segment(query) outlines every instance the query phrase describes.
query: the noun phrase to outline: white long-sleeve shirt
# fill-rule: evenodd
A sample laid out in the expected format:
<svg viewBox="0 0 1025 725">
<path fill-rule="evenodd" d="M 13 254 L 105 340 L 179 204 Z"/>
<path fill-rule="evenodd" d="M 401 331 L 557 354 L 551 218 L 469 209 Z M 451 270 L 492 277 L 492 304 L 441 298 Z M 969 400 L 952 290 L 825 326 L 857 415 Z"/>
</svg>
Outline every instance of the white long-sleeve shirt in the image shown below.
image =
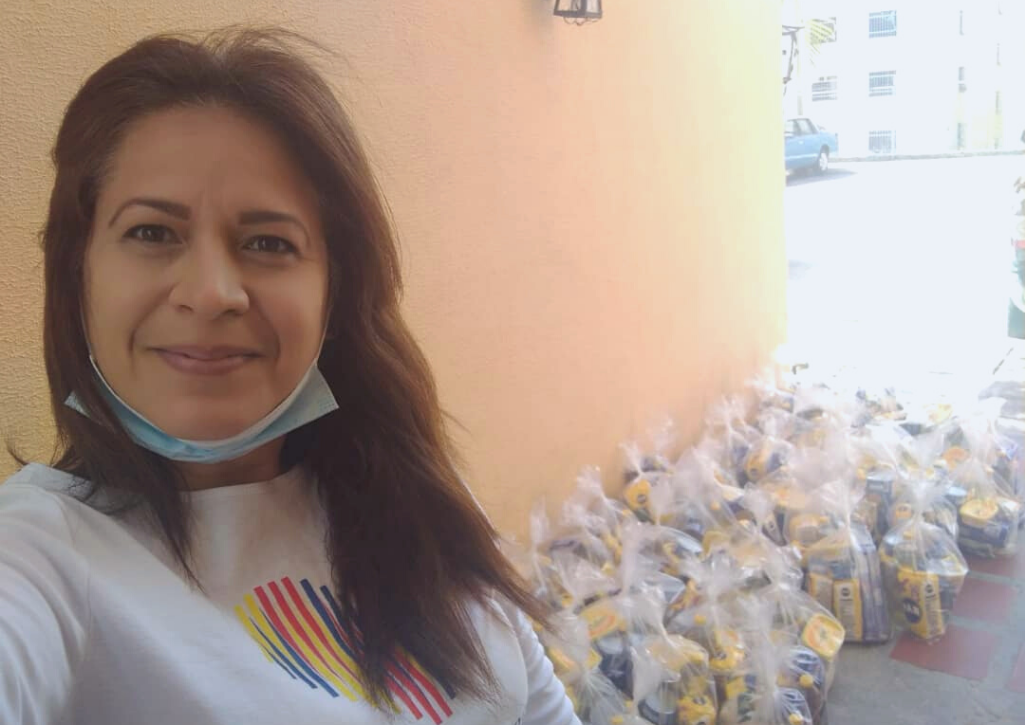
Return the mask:
<svg viewBox="0 0 1025 725">
<path fill-rule="evenodd" d="M 297 468 L 272 480 L 189 493 L 195 518 L 193 537 L 195 571 L 204 587 L 203 593 L 188 587 L 156 534 L 135 514 L 116 519 L 70 496 L 71 475 L 32 463 L 0 486 L 0 724 L 153 725 L 214 725 L 302 723 L 306 725 L 373 725 L 393 722 L 435 725 L 580 725 L 563 690 L 524 615 L 510 606 L 474 607 L 472 617 L 502 690 L 493 706 L 458 696 L 414 662 L 401 658 L 389 677 L 398 711 L 391 719 L 365 702 L 352 661 L 352 645 L 339 625 L 341 614 L 333 595 L 325 547 L 325 526 L 313 485 Z"/>
</svg>

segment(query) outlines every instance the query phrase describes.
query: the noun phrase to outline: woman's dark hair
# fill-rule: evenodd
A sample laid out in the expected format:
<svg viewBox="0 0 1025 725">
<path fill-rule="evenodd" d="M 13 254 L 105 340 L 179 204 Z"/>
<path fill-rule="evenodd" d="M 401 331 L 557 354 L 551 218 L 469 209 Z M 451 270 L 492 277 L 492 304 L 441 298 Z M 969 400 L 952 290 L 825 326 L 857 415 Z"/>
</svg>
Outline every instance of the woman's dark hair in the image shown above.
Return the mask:
<svg viewBox="0 0 1025 725">
<path fill-rule="evenodd" d="M 134 444 L 101 396 L 90 363 L 82 323 L 84 254 L 98 195 L 116 148 L 134 121 L 164 109 L 212 105 L 232 109 L 263 124 L 282 139 L 316 189 L 330 258 L 329 332 L 318 363 L 341 408 L 288 436 L 282 464 L 305 466 L 317 482 L 329 528 L 327 549 L 339 602 L 346 603 L 362 646 L 357 655 L 365 690 L 379 708 L 391 705 L 387 669 L 397 651 L 404 649 L 439 680 L 464 695 L 493 699 L 495 679 L 467 608 L 499 595 L 543 622 L 545 613 L 499 550 L 498 535 L 459 478 L 457 454 L 447 434 L 432 374 L 425 358 L 400 315 L 401 274 L 390 217 L 357 134 L 330 87 L 296 48 L 323 48 L 301 36 L 281 29 L 227 28 L 199 38 L 164 34 L 140 41 L 92 74 L 68 105 L 52 154 L 56 175 L 42 240 L 45 268 L 44 353 L 57 434 L 53 466 L 86 481 L 86 500 L 103 491 L 143 508 L 192 583 L 198 585 L 190 566 L 188 505 L 179 492 L 185 481 L 172 462 Z M 84 417 L 63 403 L 74 390 L 92 417 Z"/>
</svg>

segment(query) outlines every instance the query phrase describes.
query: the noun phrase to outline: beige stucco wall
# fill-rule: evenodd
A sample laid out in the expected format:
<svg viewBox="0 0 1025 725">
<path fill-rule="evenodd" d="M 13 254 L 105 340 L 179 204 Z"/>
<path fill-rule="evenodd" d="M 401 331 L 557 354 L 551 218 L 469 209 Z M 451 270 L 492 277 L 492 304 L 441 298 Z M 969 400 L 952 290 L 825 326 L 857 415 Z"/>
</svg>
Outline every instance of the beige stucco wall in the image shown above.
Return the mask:
<svg viewBox="0 0 1025 725">
<path fill-rule="evenodd" d="M 642 431 L 666 412 L 678 416 L 685 436 L 694 433 L 707 401 L 739 383 L 765 360 L 783 335 L 786 267 L 782 235 L 781 114 L 777 3 L 760 0 L 605 0 L 606 19 L 586 27 L 571 27 L 551 16 L 552 0 L 404 0 L 400 2 L 179 0 L 164 3 L 118 0 L 5 0 L 0 14 L 0 224 L 5 258 L 0 266 L 0 424 L 37 458 L 48 453 L 50 430 L 40 341 L 41 265 L 36 241 L 51 180 L 47 156 L 62 109 L 86 74 L 145 32 L 247 21 L 284 23 L 328 42 L 347 57 L 332 73 L 370 144 L 401 235 L 408 285 L 407 314 L 433 362 L 446 406 L 466 428 L 455 432 L 467 455 L 476 491 L 500 527 L 523 532 L 530 503 L 541 492 L 560 499 L 583 463 L 603 464 L 610 484 L 619 441 Z"/>
</svg>

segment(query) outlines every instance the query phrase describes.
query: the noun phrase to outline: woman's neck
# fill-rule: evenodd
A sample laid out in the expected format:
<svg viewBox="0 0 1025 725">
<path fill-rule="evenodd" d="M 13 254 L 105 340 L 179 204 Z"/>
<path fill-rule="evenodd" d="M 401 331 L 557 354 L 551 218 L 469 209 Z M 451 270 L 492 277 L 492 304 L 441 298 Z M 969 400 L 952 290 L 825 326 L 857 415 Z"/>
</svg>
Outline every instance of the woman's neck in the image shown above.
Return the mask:
<svg viewBox="0 0 1025 725">
<path fill-rule="evenodd" d="M 281 455 L 286 437 L 282 436 L 236 459 L 214 463 L 176 462 L 176 465 L 185 478 L 187 488 L 194 491 L 250 483 L 272 479 L 282 473 Z"/>
</svg>

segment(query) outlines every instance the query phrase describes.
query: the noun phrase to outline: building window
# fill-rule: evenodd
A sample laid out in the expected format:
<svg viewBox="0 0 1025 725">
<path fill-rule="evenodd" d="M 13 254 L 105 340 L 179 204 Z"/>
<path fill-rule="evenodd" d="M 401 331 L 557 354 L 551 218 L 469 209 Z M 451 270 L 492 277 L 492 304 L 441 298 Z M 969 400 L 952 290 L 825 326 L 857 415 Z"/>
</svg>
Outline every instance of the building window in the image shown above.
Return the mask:
<svg viewBox="0 0 1025 725">
<path fill-rule="evenodd" d="M 964 150 L 966 146 L 967 134 L 967 128 L 966 124 L 962 122 L 958 122 L 957 127 L 957 150 Z"/>
<path fill-rule="evenodd" d="M 895 131 L 891 130 L 885 131 L 870 131 L 868 141 L 869 152 L 877 154 L 894 154 L 896 147 L 896 136 Z"/>
<path fill-rule="evenodd" d="M 966 79 L 966 70 L 964 66 L 958 68 L 958 86 L 959 92 L 966 92 L 967 88 Z"/>
<path fill-rule="evenodd" d="M 869 97 L 888 96 L 892 96 L 895 92 L 895 71 L 886 71 L 869 73 Z"/>
<path fill-rule="evenodd" d="M 823 18 L 813 19 L 810 24 L 812 42 L 818 44 L 832 43 L 837 41 L 837 20 L 835 16 L 828 18 Z"/>
<path fill-rule="evenodd" d="M 897 32 L 897 14 L 895 10 L 890 11 L 874 12 L 869 14 L 869 38 L 887 37 L 896 36 Z"/>
<path fill-rule="evenodd" d="M 836 75 L 827 77 L 820 77 L 817 81 L 812 84 L 812 100 L 817 101 L 838 100 L 838 84 Z"/>
</svg>

